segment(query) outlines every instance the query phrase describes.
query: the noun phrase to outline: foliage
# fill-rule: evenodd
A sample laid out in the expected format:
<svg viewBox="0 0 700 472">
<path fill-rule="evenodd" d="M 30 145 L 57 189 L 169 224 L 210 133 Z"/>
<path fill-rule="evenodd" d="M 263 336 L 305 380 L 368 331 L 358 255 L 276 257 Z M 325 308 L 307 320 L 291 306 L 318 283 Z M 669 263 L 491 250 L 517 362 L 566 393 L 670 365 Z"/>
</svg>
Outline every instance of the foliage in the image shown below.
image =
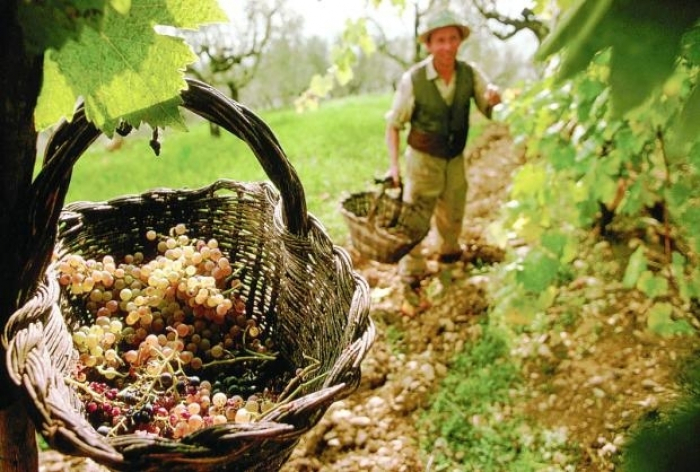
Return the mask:
<svg viewBox="0 0 700 472">
<path fill-rule="evenodd" d="M 681 370 L 681 381 L 687 393 L 669 411 L 650 417 L 634 428 L 629 446 L 624 451 L 621 470 L 625 472 L 688 472 L 696 470 L 700 455 L 697 445 L 697 438 L 700 433 L 700 364 L 692 362 Z"/>
<path fill-rule="evenodd" d="M 563 81 L 561 69 L 545 78 L 508 104 L 505 116 L 526 150 L 527 162 L 514 178 L 511 199 L 495 232 L 503 239 L 516 235 L 527 241 L 531 251 L 515 255 L 512 267 L 517 273 L 515 281 L 525 293 L 540 294 L 566 280 L 570 265 L 579 252 L 580 239 L 592 228 L 607 236 L 616 229 L 634 238 L 639 246 L 631 259 L 624 281 L 627 288 L 640 290 L 656 302 L 649 313 L 651 330 L 665 334 L 691 331 L 685 323 L 673 321 L 680 313 L 668 313 L 668 297 L 680 297 L 683 303 L 690 304 L 700 296 L 695 282 L 698 276 L 697 255 L 700 245 L 698 218 L 700 203 L 694 190 L 698 186 L 700 141 L 686 144 L 678 139 L 677 126 L 697 80 L 698 62 L 694 59 L 700 47 L 693 29 L 682 38 L 683 55 L 662 93 L 650 96 L 632 112 L 622 115 L 616 110 L 614 73 L 622 66 L 614 60 L 614 49 L 608 48 L 593 55 L 590 63 L 583 72 Z M 574 66 L 564 61 L 565 71 Z"/>
<path fill-rule="evenodd" d="M 158 33 L 155 26 L 168 26 L 182 28 L 197 28 L 200 24 L 226 20 L 215 0 L 191 2 L 171 0 L 121 0 L 89 2 L 91 9 L 85 9 L 85 2 L 58 1 L 52 2 L 24 2 L 23 23 L 35 26 L 49 22 L 57 17 L 67 20 L 43 29 L 33 27 L 26 30 L 38 32 L 28 37 L 35 48 L 46 48 L 43 86 L 36 112 L 37 126 L 42 129 L 51 126 L 64 117 L 71 117 L 76 101 L 81 97 L 85 101 L 87 117 L 110 136 L 122 119 L 137 127 L 144 121 L 153 127 L 173 126 L 182 128 L 184 124 L 178 109 L 180 91 L 185 88 L 184 67 L 196 59 L 190 48 L 180 39 Z M 78 27 L 85 22 L 89 27 Z"/>
<path fill-rule="evenodd" d="M 550 36 L 539 51 L 539 58 L 545 58 L 565 48 L 559 76 L 564 80 L 584 70 L 599 52 L 609 49 L 611 53 L 609 79 L 614 116 L 618 118 L 640 105 L 652 95 L 658 95 L 659 90 L 675 71 L 678 57 L 682 54 L 683 38 L 696 24 L 700 16 L 700 3 L 681 0 L 662 2 L 654 0 L 580 0 L 568 13 L 555 33 Z M 685 116 L 688 122 L 695 123 L 695 132 L 699 122 L 700 92 L 688 94 Z"/>
<path fill-rule="evenodd" d="M 369 55 L 373 54 L 377 48 L 368 32 L 366 18 L 361 18 L 357 20 L 347 20 L 346 27 L 338 44 L 333 47 L 331 53 L 331 65 L 324 74 L 316 74 L 312 77 L 309 87 L 296 101 L 296 106 L 300 110 L 317 108 L 318 99 L 326 97 L 336 85 L 344 86 L 354 77 L 353 68 L 358 62 L 362 54 Z"/>
<path fill-rule="evenodd" d="M 302 93 L 296 101 L 297 110 L 313 109 L 317 108 L 319 98 L 325 98 L 336 85 L 343 86 L 350 82 L 354 76 L 353 68 L 357 65 L 362 55 L 372 55 L 376 50 L 376 45 L 368 30 L 368 17 L 362 17 L 355 20 L 347 20 L 345 28 L 338 43 L 331 50 L 331 66 L 322 74 L 315 74 L 312 78 L 308 89 Z M 396 8 L 398 15 L 405 6 L 405 0 L 366 0 L 366 3 L 376 9 L 385 2 Z"/>
</svg>

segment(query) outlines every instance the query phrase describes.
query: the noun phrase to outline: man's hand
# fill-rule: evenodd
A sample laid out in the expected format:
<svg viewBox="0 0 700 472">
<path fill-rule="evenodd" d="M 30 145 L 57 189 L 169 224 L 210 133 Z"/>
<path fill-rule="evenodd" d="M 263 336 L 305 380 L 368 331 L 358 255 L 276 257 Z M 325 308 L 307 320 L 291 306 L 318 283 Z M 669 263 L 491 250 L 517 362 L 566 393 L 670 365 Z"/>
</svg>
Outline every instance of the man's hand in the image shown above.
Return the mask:
<svg viewBox="0 0 700 472">
<path fill-rule="evenodd" d="M 489 84 L 486 89 L 485 94 L 484 92 L 484 97 L 489 107 L 493 107 L 501 103 L 501 96 L 498 87 L 492 84 Z"/>
<path fill-rule="evenodd" d="M 401 182 L 400 172 L 399 168 L 395 166 L 391 166 L 385 175 L 384 181 L 388 183 L 391 182 L 393 187 L 399 187 Z"/>
</svg>

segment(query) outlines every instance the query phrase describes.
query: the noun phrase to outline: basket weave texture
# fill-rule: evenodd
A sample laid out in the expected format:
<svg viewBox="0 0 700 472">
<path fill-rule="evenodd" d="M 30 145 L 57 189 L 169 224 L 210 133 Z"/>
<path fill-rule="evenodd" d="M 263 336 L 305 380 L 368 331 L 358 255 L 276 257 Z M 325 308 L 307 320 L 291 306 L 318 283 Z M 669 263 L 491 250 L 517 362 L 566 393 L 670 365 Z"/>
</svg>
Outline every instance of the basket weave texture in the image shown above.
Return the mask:
<svg viewBox="0 0 700 472">
<path fill-rule="evenodd" d="M 348 227 L 352 246 L 363 256 L 369 259 L 384 263 L 395 263 L 412 250 L 429 232 L 429 214 L 420 203 L 410 204 L 403 200 L 403 185 L 395 189 L 389 189 L 384 182 L 378 190 L 374 190 L 352 193 L 341 200 L 340 210 Z"/>
<path fill-rule="evenodd" d="M 253 113 L 202 82 L 188 80 L 188 89 L 182 93 L 183 106 L 228 130 L 248 144 L 274 185 L 266 182 L 248 183 L 222 179 L 200 189 L 161 189 L 102 202 L 78 202 L 62 209 L 54 245 L 47 245 L 55 254 L 80 253 L 85 257 L 122 256 L 143 250 L 147 258 L 155 252 L 154 244 L 143 237 L 148 228 L 162 233 L 182 222 L 199 238 L 216 238 L 222 250 L 239 271 L 246 308 L 274 338 L 281 357 L 292 366 L 303 366 L 314 358 L 320 365 L 312 380 L 304 384 L 296 397 L 251 423 L 229 423 L 207 427 L 178 440 L 132 434 L 113 437 L 102 436 L 88 423 L 76 392 L 65 381 L 78 357 L 72 342 L 72 330 L 88 316 L 59 288 L 54 265 L 49 263 L 32 297 L 12 315 L 3 335 L 10 375 L 25 391 L 28 407 L 41 434 L 53 448 L 65 454 L 88 457 L 113 470 L 146 471 L 276 471 L 286 462 L 300 438 L 320 420 L 330 404 L 351 394 L 360 382 L 360 365 L 375 337 L 375 327 L 369 316 L 369 295 L 366 282 L 354 270 L 345 250 L 333 244 L 320 223 L 306 211 L 303 188 L 271 130 Z M 49 144 L 40 182 L 48 186 L 66 186 L 74 162 L 101 133 L 87 121 L 81 108 L 72 120 L 58 128 Z"/>
</svg>

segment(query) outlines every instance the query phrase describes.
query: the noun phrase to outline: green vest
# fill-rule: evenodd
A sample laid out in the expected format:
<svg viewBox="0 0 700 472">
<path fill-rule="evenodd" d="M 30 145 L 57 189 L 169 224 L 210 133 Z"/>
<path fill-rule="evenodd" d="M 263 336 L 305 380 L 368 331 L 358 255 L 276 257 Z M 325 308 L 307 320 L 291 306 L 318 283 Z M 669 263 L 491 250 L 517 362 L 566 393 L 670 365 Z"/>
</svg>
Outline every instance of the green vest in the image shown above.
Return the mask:
<svg viewBox="0 0 700 472">
<path fill-rule="evenodd" d="M 457 60 L 456 67 L 456 80 L 453 104 L 449 107 L 440 94 L 434 82 L 427 79 L 426 64 L 416 67 L 411 74 L 415 103 L 414 109 L 411 119 L 411 127 L 408 137 L 408 144 L 413 148 L 431 155 L 448 159 L 456 157 L 462 153 L 466 144 L 469 126 L 470 103 L 474 93 L 473 71 L 470 65 Z"/>
</svg>

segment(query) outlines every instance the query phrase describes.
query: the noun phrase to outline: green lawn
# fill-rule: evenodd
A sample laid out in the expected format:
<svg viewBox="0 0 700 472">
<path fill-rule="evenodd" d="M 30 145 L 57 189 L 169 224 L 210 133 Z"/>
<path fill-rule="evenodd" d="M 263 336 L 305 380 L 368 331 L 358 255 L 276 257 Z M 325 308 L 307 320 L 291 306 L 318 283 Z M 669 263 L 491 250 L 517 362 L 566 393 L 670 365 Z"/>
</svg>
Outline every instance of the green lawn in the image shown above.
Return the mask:
<svg viewBox="0 0 700 472">
<path fill-rule="evenodd" d="M 373 177 L 384 173 L 389 166 L 384 140 L 384 114 L 390 105 L 391 95 L 378 96 L 365 96 L 325 102 L 317 110 L 298 113 L 293 110 L 283 110 L 260 113 L 279 139 L 291 163 L 297 171 L 305 190 L 309 212 L 319 218 L 336 244 L 347 244 L 347 229 L 337 208 L 343 193 L 362 190 L 371 185 Z M 119 151 L 108 151 L 105 139 L 94 143 L 76 164 L 66 202 L 82 200 L 99 201 L 160 187 L 179 188 L 196 188 L 210 183 L 219 178 L 228 178 L 240 181 L 269 180 L 245 143 L 224 130 L 220 138 L 211 137 L 207 121 L 191 118 L 188 132 L 160 131 L 161 153 L 157 158 L 149 147 L 150 130 L 146 128 L 132 136 L 127 137 Z"/>
</svg>

